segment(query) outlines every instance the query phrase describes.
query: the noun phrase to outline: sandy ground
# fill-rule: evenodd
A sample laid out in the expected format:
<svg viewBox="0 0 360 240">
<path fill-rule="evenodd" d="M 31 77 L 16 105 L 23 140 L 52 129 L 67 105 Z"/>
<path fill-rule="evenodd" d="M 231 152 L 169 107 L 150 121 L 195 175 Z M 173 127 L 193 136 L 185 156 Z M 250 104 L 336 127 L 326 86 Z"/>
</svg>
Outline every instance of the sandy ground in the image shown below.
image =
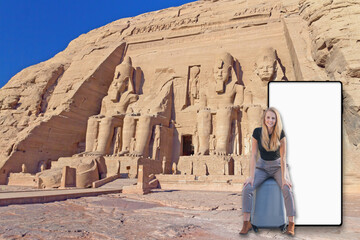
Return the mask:
<svg viewBox="0 0 360 240">
<path fill-rule="evenodd" d="M 277 229 L 260 229 L 259 233 L 251 232 L 245 237 L 238 234 L 241 228 L 242 219 L 241 206 L 241 193 L 219 192 L 172 191 L 156 190 L 152 194 L 144 195 L 134 195 L 114 194 L 91 197 L 41 204 L 12 205 L 0 208 L 0 239 L 239 239 L 243 238 L 256 239 L 360 239 L 360 194 L 348 194 L 344 196 L 344 219 L 342 227 L 296 227 L 296 236 L 292 238 L 282 233 Z"/>
</svg>

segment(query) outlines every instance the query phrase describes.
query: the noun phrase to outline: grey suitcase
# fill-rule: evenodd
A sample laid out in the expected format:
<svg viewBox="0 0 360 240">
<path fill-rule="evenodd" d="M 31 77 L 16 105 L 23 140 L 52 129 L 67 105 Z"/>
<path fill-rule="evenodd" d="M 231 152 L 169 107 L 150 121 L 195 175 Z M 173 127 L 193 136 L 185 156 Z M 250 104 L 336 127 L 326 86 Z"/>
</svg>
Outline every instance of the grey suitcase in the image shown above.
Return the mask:
<svg viewBox="0 0 360 240">
<path fill-rule="evenodd" d="M 274 178 L 268 178 L 254 191 L 253 206 L 251 214 L 251 223 L 255 232 L 257 232 L 259 228 L 279 228 L 283 231 L 286 231 L 287 220 L 285 211 L 283 195 L 281 190 Z"/>
</svg>

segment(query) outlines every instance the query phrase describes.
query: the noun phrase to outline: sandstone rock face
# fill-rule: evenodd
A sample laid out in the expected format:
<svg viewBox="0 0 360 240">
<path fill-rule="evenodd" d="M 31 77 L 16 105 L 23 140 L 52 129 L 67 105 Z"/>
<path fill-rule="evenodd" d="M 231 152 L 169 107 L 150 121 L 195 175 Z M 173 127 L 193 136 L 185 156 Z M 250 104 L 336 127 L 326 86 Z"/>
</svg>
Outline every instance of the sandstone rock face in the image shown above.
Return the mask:
<svg viewBox="0 0 360 240">
<path fill-rule="evenodd" d="M 360 115 L 359 113 L 360 99 L 359 85 L 360 81 L 360 62 L 359 58 L 360 46 L 360 29 L 357 23 L 360 21 L 360 7 L 358 1 L 350 0 L 328 0 L 314 1 L 302 0 L 299 4 L 299 14 L 307 23 L 311 41 L 311 54 L 314 61 L 323 71 L 329 80 L 337 80 L 343 83 L 344 132 L 344 168 L 346 176 L 351 175 L 356 178 L 360 169 L 360 165 L 356 159 L 359 153 L 360 129 L 359 131 Z M 360 179 L 358 175 L 357 181 Z"/>
<path fill-rule="evenodd" d="M 25 69 L 13 77 L 0 91 L 0 120 L 2 137 L 0 141 L 0 183 L 5 184 L 10 172 L 21 172 L 22 163 L 27 165 L 27 172 L 34 174 L 49 167 L 61 157 L 69 157 L 75 154 L 73 161 L 82 156 L 113 156 L 121 162 L 121 158 L 142 157 L 153 159 L 161 164 L 163 173 L 172 173 L 173 163 L 189 173 L 195 164 L 190 155 L 211 155 L 214 166 L 224 169 L 223 156 L 233 155 L 235 169 L 231 174 L 247 174 L 245 170 L 237 169 L 237 156 L 249 156 L 251 134 L 266 106 L 267 93 L 266 88 L 268 81 L 326 80 L 341 80 L 344 85 L 344 143 L 345 175 L 354 180 L 359 167 L 355 157 L 359 151 L 360 96 L 358 91 L 360 76 L 359 53 L 360 35 L 358 26 L 360 10 L 356 0 L 268 0 L 228 0 L 224 1 L 198 1 L 180 6 L 119 20 L 80 36 L 71 42 L 66 49 L 49 60 Z"/>
</svg>

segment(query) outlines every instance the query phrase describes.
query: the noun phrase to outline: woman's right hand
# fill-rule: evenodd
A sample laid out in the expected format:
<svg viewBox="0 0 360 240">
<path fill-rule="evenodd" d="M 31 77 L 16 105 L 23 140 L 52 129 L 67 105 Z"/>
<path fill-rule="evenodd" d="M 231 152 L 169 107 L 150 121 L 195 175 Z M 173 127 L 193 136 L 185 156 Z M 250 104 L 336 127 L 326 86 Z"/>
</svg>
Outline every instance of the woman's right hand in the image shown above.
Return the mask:
<svg viewBox="0 0 360 240">
<path fill-rule="evenodd" d="M 250 177 L 246 179 L 244 183 L 244 188 L 247 184 L 251 184 L 249 185 L 253 186 L 254 178 L 255 177 Z"/>
</svg>

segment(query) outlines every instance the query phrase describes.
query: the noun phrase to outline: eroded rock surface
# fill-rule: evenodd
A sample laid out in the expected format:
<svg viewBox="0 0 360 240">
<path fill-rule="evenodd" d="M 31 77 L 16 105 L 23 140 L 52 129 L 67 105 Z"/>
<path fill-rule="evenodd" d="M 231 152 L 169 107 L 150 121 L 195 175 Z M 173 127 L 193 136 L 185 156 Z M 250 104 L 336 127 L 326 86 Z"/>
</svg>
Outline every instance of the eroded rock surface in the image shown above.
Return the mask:
<svg viewBox="0 0 360 240">
<path fill-rule="evenodd" d="M 2 217 L 0 221 L 0 237 L 6 239 L 18 239 L 22 238 L 35 239 L 70 239 L 74 238 L 97 239 L 237 239 L 241 238 L 238 234 L 241 228 L 242 218 L 241 210 L 233 206 L 241 206 L 241 196 L 233 193 L 221 192 L 223 193 L 184 191 L 160 192 L 143 196 L 135 195 L 130 199 L 121 194 L 116 194 L 94 197 L 90 197 L 43 204 L 12 205 L 0 208 L 0 213 Z M 360 220 L 359 210 L 360 208 L 359 195 L 345 195 L 343 226 L 339 227 L 297 227 L 294 239 L 358 239 L 360 232 L 359 226 Z M 289 237 L 283 234 L 277 229 L 260 229 L 259 233 L 250 232 L 248 237 L 252 239 L 288 239 Z"/>
</svg>

